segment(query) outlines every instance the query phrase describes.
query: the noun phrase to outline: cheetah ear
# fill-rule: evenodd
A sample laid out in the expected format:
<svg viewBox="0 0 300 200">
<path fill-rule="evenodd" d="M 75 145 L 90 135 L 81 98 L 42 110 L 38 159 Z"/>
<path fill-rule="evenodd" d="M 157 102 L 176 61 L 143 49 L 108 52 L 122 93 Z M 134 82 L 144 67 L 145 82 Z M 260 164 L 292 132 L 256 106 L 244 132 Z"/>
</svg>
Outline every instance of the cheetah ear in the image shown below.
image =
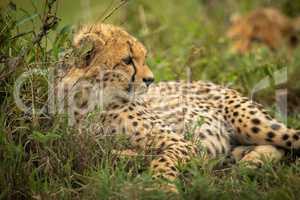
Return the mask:
<svg viewBox="0 0 300 200">
<path fill-rule="evenodd" d="M 93 59 L 97 52 L 99 52 L 103 47 L 105 43 L 100 37 L 100 36 L 92 32 L 79 32 L 74 36 L 73 45 L 74 46 L 76 51 L 77 59 L 79 59 L 79 63 L 76 64 L 81 67 L 85 67 L 89 65 Z"/>
</svg>

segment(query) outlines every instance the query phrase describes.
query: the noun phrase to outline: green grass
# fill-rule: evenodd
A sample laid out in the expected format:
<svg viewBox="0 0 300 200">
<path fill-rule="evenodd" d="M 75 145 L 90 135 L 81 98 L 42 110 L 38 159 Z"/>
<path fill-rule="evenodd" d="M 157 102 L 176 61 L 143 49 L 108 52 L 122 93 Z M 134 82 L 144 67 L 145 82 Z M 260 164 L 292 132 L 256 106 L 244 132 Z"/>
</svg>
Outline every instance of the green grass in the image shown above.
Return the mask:
<svg viewBox="0 0 300 200">
<path fill-rule="evenodd" d="M 13 96 L 14 83 L 25 70 L 37 68 L 48 69 L 56 68 L 60 53 L 69 48 L 72 34 L 71 26 L 76 22 L 76 16 L 83 13 L 79 1 L 75 3 L 67 0 L 58 4 L 58 14 L 62 19 L 60 24 L 43 39 L 40 45 L 36 45 L 28 51 L 20 67 L 1 80 L 0 89 L 1 112 L 0 117 L 0 199 L 164 199 L 168 198 L 191 199 L 298 199 L 300 195 L 300 160 L 285 160 L 275 165 L 268 164 L 256 170 L 251 170 L 239 165 L 221 165 L 219 160 L 204 161 L 198 158 L 183 168 L 177 184 L 180 193 L 175 197 L 157 189 L 157 182 L 152 180 L 147 169 L 148 159 L 143 157 L 122 158 L 112 153 L 112 149 L 122 148 L 126 144 L 119 138 L 101 138 L 95 140 L 93 133 L 88 131 L 79 137 L 77 131 L 68 127 L 65 116 L 39 115 L 34 112 L 24 113 L 16 107 Z M 253 90 L 261 80 L 269 78 L 269 83 L 267 87 L 254 93 L 254 98 L 265 105 L 272 114 L 280 116 L 276 108 L 275 95 L 279 88 L 287 88 L 289 92 L 288 106 L 289 110 L 288 125 L 300 129 L 299 105 L 300 85 L 298 79 L 300 72 L 300 48 L 296 49 L 291 59 L 287 59 L 287 54 L 285 48 L 274 54 L 265 48 L 259 48 L 254 52 L 241 56 L 229 52 L 230 43 L 224 34 L 229 24 L 229 17 L 234 12 L 243 13 L 262 5 L 276 5 L 288 14 L 294 16 L 300 11 L 300 4 L 295 1 L 282 0 L 274 1 L 217 1 L 211 0 L 169 1 L 147 1 L 138 0 L 129 2 L 106 21 L 123 26 L 132 34 L 140 39 L 149 50 L 148 62 L 154 73 L 157 81 L 180 79 L 207 80 L 237 89 L 247 96 L 251 96 Z M 0 56 L 14 57 L 19 55 L 23 48 L 31 45 L 34 35 L 31 30 L 38 32 L 41 22 L 37 14 L 42 14 L 43 5 L 33 0 L 26 3 L 20 1 L 15 10 L 13 6 L 1 9 L 0 28 Z M 22 89 L 22 98 L 29 105 L 40 108 L 47 99 L 47 83 L 43 77 L 29 79 Z M 91 19 L 96 20 L 111 2 L 92 0 L 92 4 L 98 9 L 91 9 Z M 282 74 L 281 70 L 288 73 L 288 79 L 285 83 L 276 84 L 276 72 Z M 10 72 L 9 65 L 0 62 L 0 75 Z M 186 75 L 187 70 L 191 70 L 191 75 Z M 46 63 L 39 66 L 35 63 Z"/>
</svg>

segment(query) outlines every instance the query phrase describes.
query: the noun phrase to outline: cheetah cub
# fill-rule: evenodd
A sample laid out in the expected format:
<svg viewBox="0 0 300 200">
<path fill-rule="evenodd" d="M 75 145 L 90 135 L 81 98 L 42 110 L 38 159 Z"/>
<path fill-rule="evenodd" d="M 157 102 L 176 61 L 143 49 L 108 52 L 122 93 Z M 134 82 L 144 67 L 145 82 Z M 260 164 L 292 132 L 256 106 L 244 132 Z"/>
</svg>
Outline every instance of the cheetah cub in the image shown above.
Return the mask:
<svg viewBox="0 0 300 200">
<path fill-rule="evenodd" d="M 77 65 L 71 66 L 59 83 L 59 90 L 68 94 L 72 102 L 80 98 L 74 111 L 76 124 L 80 124 L 81 120 L 88 111 L 92 111 L 95 106 L 100 106 L 102 110 L 97 123 L 102 127 L 99 134 L 115 135 L 120 134 L 126 137 L 130 145 L 130 150 L 139 154 L 154 154 L 149 166 L 155 178 L 159 177 L 172 181 L 179 175 L 178 165 L 183 164 L 200 154 L 205 153 L 209 159 L 221 155 L 228 155 L 233 154 L 237 160 L 260 162 L 260 158 L 265 156 L 277 160 L 281 158 L 282 152 L 275 147 L 280 147 L 284 149 L 300 149 L 300 132 L 288 128 L 283 124 L 270 117 L 258 104 L 240 95 L 237 91 L 210 83 L 199 81 L 188 83 L 183 81 L 177 82 L 162 82 L 158 84 L 151 84 L 154 80 L 153 74 L 146 63 L 147 50 L 139 41 L 130 35 L 121 28 L 106 24 L 88 25 L 81 28 L 74 37 L 74 46 L 79 49 L 87 47 L 91 48 L 79 59 L 83 60 Z M 78 90 L 84 91 L 80 97 L 73 95 Z M 71 102 L 68 107 L 74 106 Z M 191 137 L 186 137 L 188 132 Z"/>
</svg>

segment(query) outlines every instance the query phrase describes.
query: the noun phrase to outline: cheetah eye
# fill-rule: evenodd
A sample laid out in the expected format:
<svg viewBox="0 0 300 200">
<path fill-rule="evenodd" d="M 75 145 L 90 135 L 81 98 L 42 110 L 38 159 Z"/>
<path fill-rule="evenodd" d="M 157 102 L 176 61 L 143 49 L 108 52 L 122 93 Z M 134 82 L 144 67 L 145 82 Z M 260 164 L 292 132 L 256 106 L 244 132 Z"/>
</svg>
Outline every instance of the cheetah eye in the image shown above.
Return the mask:
<svg viewBox="0 0 300 200">
<path fill-rule="evenodd" d="M 122 62 L 124 62 L 124 64 L 128 65 L 132 64 L 133 61 L 131 56 L 129 56 L 124 58 L 123 57 Z"/>
</svg>

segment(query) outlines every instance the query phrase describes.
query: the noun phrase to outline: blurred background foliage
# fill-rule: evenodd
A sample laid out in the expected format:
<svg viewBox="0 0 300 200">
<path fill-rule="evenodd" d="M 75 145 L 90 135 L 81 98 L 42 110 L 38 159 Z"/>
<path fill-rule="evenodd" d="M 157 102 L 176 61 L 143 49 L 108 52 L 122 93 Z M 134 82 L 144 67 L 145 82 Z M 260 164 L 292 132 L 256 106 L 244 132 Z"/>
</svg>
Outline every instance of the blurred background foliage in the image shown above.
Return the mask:
<svg viewBox="0 0 300 200">
<path fill-rule="evenodd" d="M 119 144 L 115 141 L 100 140 L 96 143 L 88 133 L 82 138 L 73 137 L 76 131 L 64 124 L 64 119 L 56 118 L 49 114 L 40 114 L 36 111 L 44 105 L 48 97 L 48 84 L 44 75 L 30 78 L 22 88 L 22 98 L 32 109 L 25 113 L 19 110 L 15 104 L 13 96 L 14 83 L 24 71 L 37 68 L 46 69 L 57 68 L 60 54 L 70 47 L 73 32 L 79 24 L 100 22 L 122 2 L 127 2 L 104 21 L 123 27 L 143 42 L 149 51 L 148 62 L 156 77 L 156 81 L 185 79 L 198 80 L 207 80 L 234 88 L 262 103 L 278 117 L 282 117 L 277 107 L 276 101 L 278 89 L 288 90 L 288 124 L 296 128 L 300 128 L 299 117 L 300 101 L 300 48 L 296 49 L 290 56 L 285 48 L 273 53 L 263 46 L 250 53 L 243 55 L 234 54 L 230 50 L 231 41 L 226 38 L 225 33 L 230 23 L 229 18 L 235 13 L 244 14 L 258 7 L 267 6 L 277 7 L 287 15 L 293 17 L 300 15 L 300 1 L 280 0 L 188 0 L 184 1 L 140 0 L 121 1 L 117 0 L 61 0 L 56 3 L 52 0 L 17 0 L 13 1 L 3 0 L 0 4 L 1 9 L 0 22 L 0 100 L 1 104 L 0 125 L 0 199 L 96 199 L 129 199 L 138 198 L 161 199 L 165 195 L 157 191 L 152 193 L 142 190 L 145 186 L 153 184 L 148 175 L 138 175 L 144 167 L 144 160 L 139 158 L 132 161 L 118 159 L 110 153 L 109 149 Z M 267 166 L 257 171 L 257 174 L 252 174 L 240 168 L 233 168 L 226 172 L 214 172 L 215 163 L 210 163 L 207 169 L 189 168 L 194 175 L 193 179 L 184 179 L 177 184 L 182 190 L 181 197 L 187 199 L 220 199 L 227 199 L 236 195 L 243 198 L 256 199 L 257 195 L 269 200 L 276 196 L 280 199 L 299 197 L 299 164 L 277 166 L 278 174 L 274 176 L 273 167 Z M 267 87 L 258 91 L 254 90 L 265 79 L 271 80 Z M 275 74 L 287 75 L 287 81 L 277 84 Z M 49 5 L 52 5 L 49 20 L 49 27 L 43 27 Z M 248 197 L 248 192 L 253 192 Z"/>
</svg>

